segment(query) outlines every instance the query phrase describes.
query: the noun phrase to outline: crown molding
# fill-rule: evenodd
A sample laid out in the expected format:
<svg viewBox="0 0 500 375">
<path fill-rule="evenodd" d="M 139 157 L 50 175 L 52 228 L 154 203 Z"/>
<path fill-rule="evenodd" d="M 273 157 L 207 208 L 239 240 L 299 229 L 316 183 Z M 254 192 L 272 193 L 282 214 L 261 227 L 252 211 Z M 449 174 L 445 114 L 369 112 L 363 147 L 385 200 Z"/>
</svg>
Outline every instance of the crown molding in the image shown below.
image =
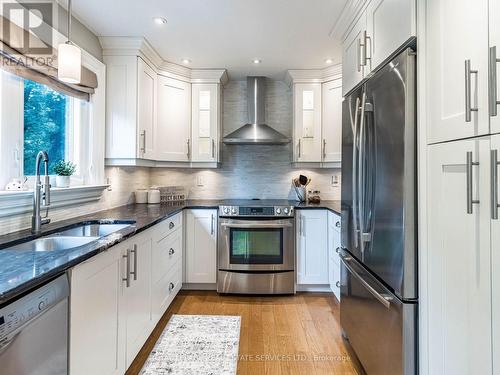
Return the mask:
<svg viewBox="0 0 500 375">
<path fill-rule="evenodd" d="M 361 13 L 368 4 L 370 0 L 348 0 L 341 13 L 331 30 L 329 36 L 333 38 L 338 38 L 342 41 L 344 41 L 348 33 L 357 20 L 358 20 Z"/>
<path fill-rule="evenodd" d="M 296 69 L 287 71 L 285 77 L 285 83 L 291 88 L 293 84 L 300 83 L 322 83 L 337 79 L 342 79 L 342 64 L 336 64 L 323 69 Z"/>
<path fill-rule="evenodd" d="M 191 83 L 219 83 L 223 85 L 228 82 L 228 77 L 226 69 L 193 69 L 164 60 L 145 38 L 141 37 L 98 37 L 103 49 L 103 56 L 139 56 L 144 59 L 155 69 L 157 73 L 165 76 L 190 82 Z"/>
</svg>

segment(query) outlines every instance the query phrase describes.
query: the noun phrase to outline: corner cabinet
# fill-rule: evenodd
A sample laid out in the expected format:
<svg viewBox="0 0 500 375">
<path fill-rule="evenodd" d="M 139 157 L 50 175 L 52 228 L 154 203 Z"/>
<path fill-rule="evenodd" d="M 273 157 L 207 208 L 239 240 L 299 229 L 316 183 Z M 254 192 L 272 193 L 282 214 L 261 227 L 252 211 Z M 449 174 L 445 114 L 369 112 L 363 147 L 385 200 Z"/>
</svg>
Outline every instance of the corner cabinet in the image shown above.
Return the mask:
<svg viewBox="0 0 500 375">
<path fill-rule="evenodd" d="M 328 262 L 328 230 L 327 211 L 322 209 L 314 210 L 310 208 L 305 210 L 296 210 L 296 234 L 297 238 L 296 242 L 297 252 L 297 284 L 302 285 L 329 285 Z"/>
<path fill-rule="evenodd" d="M 192 86 L 192 134 L 191 133 L 192 144 L 191 161 L 196 162 L 220 162 L 219 152 L 220 146 L 219 141 L 221 134 L 221 109 L 222 105 L 221 100 L 221 90 L 219 84 L 198 84 L 194 83 Z"/>
<path fill-rule="evenodd" d="M 342 80 L 340 76 L 341 67 L 337 65 L 328 70 L 322 71 L 315 71 L 293 70 L 287 72 L 287 78 L 291 83 L 293 94 L 293 164 L 300 167 L 316 167 L 339 168 L 341 163 L 342 121 Z"/>
<path fill-rule="evenodd" d="M 107 67 L 106 98 L 106 166 L 194 167 L 216 168 L 220 160 L 221 118 L 222 85 L 228 80 L 226 70 L 202 69 L 191 69 L 162 61 L 147 42 L 139 38 L 102 37 L 103 57 Z"/>
<path fill-rule="evenodd" d="M 190 161 L 191 98 L 191 84 L 183 81 L 159 75 L 158 78 L 158 95 L 157 132 L 155 141 L 157 150 L 156 157 L 157 161 L 186 162 Z"/>
<path fill-rule="evenodd" d="M 185 224 L 186 228 L 185 235 L 185 275 L 184 282 L 190 284 L 215 284 L 217 276 L 217 225 L 218 211 L 215 209 L 191 209 L 186 211 L 185 218 Z"/>
</svg>

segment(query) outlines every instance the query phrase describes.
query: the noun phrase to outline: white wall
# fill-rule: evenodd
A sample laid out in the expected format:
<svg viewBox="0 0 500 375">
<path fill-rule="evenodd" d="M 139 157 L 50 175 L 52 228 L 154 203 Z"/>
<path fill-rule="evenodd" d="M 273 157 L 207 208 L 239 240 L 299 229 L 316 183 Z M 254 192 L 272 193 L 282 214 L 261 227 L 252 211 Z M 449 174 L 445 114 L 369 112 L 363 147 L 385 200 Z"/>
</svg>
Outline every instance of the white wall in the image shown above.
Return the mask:
<svg viewBox="0 0 500 375">
<path fill-rule="evenodd" d="M 283 199 L 290 198 L 295 199 L 295 195 L 291 190 L 291 179 L 302 173 L 312 179 L 310 187 L 320 190 L 323 199 L 340 199 L 340 187 L 332 187 L 331 180 L 333 175 L 340 175 L 340 169 L 326 169 L 300 170 L 291 167 L 291 144 L 285 145 L 223 145 L 222 152 L 222 163 L 221 168 L 214 170 L 184 169 L 175 169 L 161 168 L 151 170 L 151 184 L 161 186 L 183 185 L 189 188 L 189 199 L 250 198 L 278 198 Z M 284 82 L 267 80 L 266 119 L 267 124 L 291 138 L 292 134 L 292 92 Z M 230 81 L 224 89 L 223 116 L 224 135 L 228 134 L 247 122 L 246 81 Z M 203 179 L 204 186 L 197 186 L 199 176 Z"/>
</svg>

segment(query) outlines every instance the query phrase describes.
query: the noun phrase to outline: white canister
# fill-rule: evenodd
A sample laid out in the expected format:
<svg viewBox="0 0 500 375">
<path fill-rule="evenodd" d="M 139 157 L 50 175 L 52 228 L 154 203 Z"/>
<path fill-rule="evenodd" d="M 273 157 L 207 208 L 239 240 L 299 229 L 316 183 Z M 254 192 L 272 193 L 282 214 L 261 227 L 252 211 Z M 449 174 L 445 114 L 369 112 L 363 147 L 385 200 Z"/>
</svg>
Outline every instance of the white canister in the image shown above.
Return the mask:
<svg viewBox="0 0 500 375">
<path fill-rule="evenodd" d="M 140 190 L 135 191 L 135 203 L 142 204 L 144 204 L 148 202 L 148 190 L 144 189 L 140 189 Z"/>
<path fill-rule="evenodd" d="M 148 191 L 147 200 L 148 198 L 148 204 L 159 204 L 160 202 L 160 190 L 153 189 Z"/>
</svg>

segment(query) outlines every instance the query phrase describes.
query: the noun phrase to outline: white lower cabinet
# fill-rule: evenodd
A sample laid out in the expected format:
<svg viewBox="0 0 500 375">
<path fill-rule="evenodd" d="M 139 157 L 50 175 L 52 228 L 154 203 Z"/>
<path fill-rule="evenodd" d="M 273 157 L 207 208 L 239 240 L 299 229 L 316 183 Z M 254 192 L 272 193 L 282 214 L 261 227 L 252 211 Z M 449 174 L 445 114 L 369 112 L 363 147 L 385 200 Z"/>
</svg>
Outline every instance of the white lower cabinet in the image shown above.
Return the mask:
<svg viewBox="0 0 500 375">
<path fill-rule="evenodd" d="M 123 288 L 122 256 L 126 251 L 129 242 L 124 242 L 74 267 L 71 272 L 70 325 L 70 346 L 69 371 L 71 375 L 108 374 L 119 375 L 125 373 L 125 333 L 123 300 L 122 296 Z"/>
<path fill-rule="evenodd" d="M 328 250 L 329 282 L 331 290 L 340 302 L 340 261 L 339 254 L 341 243 L 340 238 L 341 234 L 340 230 L 341 226 L 341 220 L 340 216 L 332 212 L 328 212 Z"/>
<path fill-rule="evenodd" d="M 328 234 L 327 211 L 318 209 L 308 209 L 306 210 L 296 210 L 297 242 L 297 284 L 302 285 L 329 285 L 328 264 Z"/>
<path fill-rule="evenodd" d="M 217 209 L 191 209 L 186 211 L 185 266 L 185 283 L 216 283 L 217 271 Z"/>
<path fill-rule="evenodd" d="M 150 231 L 146 231 L 132 238 L 132 244 L 127 248 L 127 252 L 125 260 L 125 278 L 129 277 L 129 286 L 125 280 L 125 286 L 123 295 L 124 299 L 126 315 L 126 363 L 127 367 L 130 365 L 149 335 L 152 324 L 151 315 L 151 258 L 152 240 Z M 127 277 L 127 263 L 129 263 L 130 270 Z"/>
<path fill-rule="evenodd" d="M 125 372 L 182 286 L 182 212 L 146 230 L 74 267 L 71 271 L 70 328 L 70 354 L 69 363 L 71 375 L 104 374 L 121 375 Z"/>
<path fill-rule="evenodd" d="M 428 205 L 428 261 L 426 265 L 428 276 L 427 298 L 428 314 L 428 340 L 429 375 L 447 375 L 492 374 L 492 326 L 491 321 L 492 301 L 491 272 L 499 272 L 491 267 L 491 249 L 495 252 L 499 249 L 490 246 L 491 205 L 490 192 L 490 137 L 484 137 L 429 146 Z"/>
</svg>

